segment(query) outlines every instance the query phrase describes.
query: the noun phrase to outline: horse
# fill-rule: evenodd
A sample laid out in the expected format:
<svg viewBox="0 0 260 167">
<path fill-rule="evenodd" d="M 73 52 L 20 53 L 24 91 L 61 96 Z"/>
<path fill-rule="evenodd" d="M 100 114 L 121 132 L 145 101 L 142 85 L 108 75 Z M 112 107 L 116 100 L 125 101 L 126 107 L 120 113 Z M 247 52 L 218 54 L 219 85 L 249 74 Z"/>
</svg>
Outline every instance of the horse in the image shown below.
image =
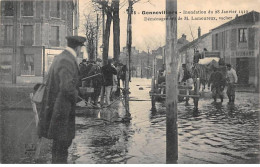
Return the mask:
<svg viewBox="0 0 260 167">
<path fill-rule="evenodd" d="M 192 68 L 192 77 L 195 82 L 196 78 L 199 78 L 200 79 L 200 83 L 199 87 L 200 89 L 202 83 L 203 88 L 202 86 L 202 90 L 205 90 L 205 87 L 208 82 L 209 76 L 210 76 L 210 72 L 208 68 L 204 65 L 203 65 L 196 63 L 195 63 Z"/>
</svg>

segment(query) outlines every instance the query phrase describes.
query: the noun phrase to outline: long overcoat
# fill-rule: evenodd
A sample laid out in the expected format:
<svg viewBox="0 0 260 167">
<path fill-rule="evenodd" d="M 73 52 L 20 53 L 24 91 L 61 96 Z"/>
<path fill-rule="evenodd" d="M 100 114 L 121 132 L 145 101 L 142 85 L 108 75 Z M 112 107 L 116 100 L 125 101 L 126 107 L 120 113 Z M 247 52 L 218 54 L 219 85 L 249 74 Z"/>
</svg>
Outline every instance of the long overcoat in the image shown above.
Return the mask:
<svg viewBox="0 0 260 167">
<path fill-rule="evenodd" d="M 75 113 L 76 101 L 78 94 L 78 88 L 77 88 L 79 76 L 79 71 L 76 59 L 68 50 L 64 50 L 61 54 L 56 56 L 49 70 L 49 73 L 47 78 L 46 87 L 41 108 L 39 115 L 39 120 L 38 133 L 39 137 L 44 137 L 49 139 L 62 140 L 72 140 L 75 136 Z"/>
</svg>

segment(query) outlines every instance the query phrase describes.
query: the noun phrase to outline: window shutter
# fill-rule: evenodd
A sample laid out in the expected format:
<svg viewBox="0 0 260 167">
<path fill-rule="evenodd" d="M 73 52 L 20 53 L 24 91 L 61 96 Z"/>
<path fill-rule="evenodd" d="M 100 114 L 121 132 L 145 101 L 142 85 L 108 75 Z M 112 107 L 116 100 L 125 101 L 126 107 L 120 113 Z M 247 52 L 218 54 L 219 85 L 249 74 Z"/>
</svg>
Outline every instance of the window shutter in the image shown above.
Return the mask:
<svg viewBox="0 0 260 167">
<path fill-rule="evenodd" d="M 48 30 L 48 41 L 47 39 L 48 43 L 48 46 L 52 46 L 50 44 L 50 40 L 53 38 L 51 37 L 52 35 L 51 31 L 52 33 L 51 29 L 51 25 L 49 25 L 48 28 L 49 32 Z"/>
<path fill-rule="evenodd" d="M 14 31 L 14 33 L 17 33 L 17 45 L 21 46 L 22 44 L 22 38 L 21 33 L 22 29 L 21 31 L 22 27 L 21 29 L 21 24 L 17 24 L 17 31 L 16 29 L 17 32 Z"/>
<path fill-rule="evenodd" d="M 62 4 L 61 11 L 61 17 L 64 21 L 66 18 L 66 1 L 61 1 L 61 6 Z"/>
<path fill-rule="evenodd" d="M 212 50 L 215 50 L 215 34 L 212 34 Z"/>
<path fill-rule="evenodd" d="M 236 50 L 237 44 L 238 35 L 240 34 L 237 33 L 237 29 L 232 29 L 231 32 L 231 37 L 230 41 L 231 45 L 230 44 L 231 50 Z"/>
<path fill-rule="evenodd" d="M 33 16 L 36 17 L 36 3 L 37 2 L 33 1 Z"/>
<path fill-rule="evenodd" d="M 61 25 L 60 27 L 59 34 L 60 32 L 59 37 L 60 45 L 61 47 L 65 47 L 66 46 L 65 35 L 66 37 L 65 33 L 66 35 L 65 25 Z"/>
<path fill-rule="evenodd" d="M 4 16 L 5 10 L 5 2 L 1 1 L 1 16 Z"/>
<path fill-rule="evenodd" d="M 255 48 L 255 29 L 253 28 L 249 28 L 248 31 L 248 46 L 249 50 L 254 50 Z"/>
<path fill-rule="evenodd" d="M 41 16 L 42 10 L 39 10 L 43 8 L 41 7 L 43 7 L 41 3 L 43 2 L 41 1 L 36 1 L 36 9 L 39 9 L 35 11 L 35 14 L 36 18 L 40 18 Z"/>
<path fill-rule="evenodd" d="M 218 48 L 216 49 L 221 50 L 222 48 L 222 33 L 220 33 L 222 32 L 218 33 Z"/>
<path fill-rule="evenodd" d="M 41 40 L 42 42 L 41 35 L 41 24 L 40 23 L 36 23 L 35 26 L 36 27 L 35 34 L 35 45 L 37 46 L 41 46 Z"/>
<path fill-rule="evenodd" d="M 50 16 L 50 9 L 51 11 L 50 6 L 50 1 L 45 1 L 45 13 L 47 20 Z"/>
<path fill-rule="evenodd" d="M 21 25 L 21 30 L 20 28 L 21 36 L 21 45 L 24 45 L 24 40 L 23 35 L 24 27 L 25 26 Z"/>
<path fill-rule="evenodd" d="M 0 27 L 1 32 L 0 33 L 0 38 L 1 36 L 0 41 L 0 46 L 3 46 L 4 44 L 4 39 L 5 31 L 5 27 L 6 26 L 2 25 Z"/>
<path fill-rule="evenodd" d="M 48 44 L 48 34 L 49 36 L 48 31 L 48 24 L 45 23 L 41 26 L 43 26 L 42 29 L 42 42 L 44 46 L 47 46 Z"/>
<path fill-rule="evenodd" d="M 24 16 L 24 2 L 21 2 L 21 16 Z"/>
</svg>

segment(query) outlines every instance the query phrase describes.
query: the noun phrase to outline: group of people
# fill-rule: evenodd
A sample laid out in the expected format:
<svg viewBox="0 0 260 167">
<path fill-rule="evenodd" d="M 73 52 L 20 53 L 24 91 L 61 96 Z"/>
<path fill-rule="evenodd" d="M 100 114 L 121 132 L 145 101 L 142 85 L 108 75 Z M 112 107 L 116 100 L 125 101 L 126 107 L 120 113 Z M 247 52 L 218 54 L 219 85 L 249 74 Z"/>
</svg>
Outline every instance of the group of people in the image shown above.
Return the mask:
<svg viewBox="0 0 260 167">
<path fill-rule="evenodd" d="M 236 72 L 231 66 L 231 64 L 226 64 L 227 71 L 226 72 L 226 76 L 222 76 L 224 75 L 215 67 L 213 67 L 213 72 L 210 77 L 208 84 L 209 87 L 211 85 L 212 96 L 214 100 L 215 103 L 217 99 L 218 96 L 221 100 L 222 103 L 224 95 L 223 92 L 226 85 L 227 87 L 227 91 L 226 93 L 228 97 L 229 101 L 229 103 L 234 103 L 235 101 L 235 84 L 237 83 L 238 79 Z"/>
<path fill-rule="evenodd" d="M 76 104 L 78 101 L 79 97 L 84 98 L 85 100 L 93 102 L 93 104 L 97 104 L 103 87 L 106 95 L 106 102 L 109 106 L 111 93 L 114 84 L 117 86 L 119 81 L 115 81 L 118 75 L 122 80 L 124 77 L 124 72 L 118 68 L 124 69 L 122 65 L 117 68 L 113 65 L 113 60 L 109 59 L 107 65 L 101 66 L 102 60 L 98 59 L 95 61 L 89 61 L 83 60 L 78 66 L 77 59 L 78 55 L 80 55 L 82 45 L 83 47 L 86 40 L 86 37 L 76 36 L 67 36 L 67 48 L 60 54 L 55 57 L 49 71 L 44 84 L 45 88 L 42 95 L 42 100 L 40 104 L 38 131 L 39 138 L 53 139 L 52 148 L 52 163 L 59 164 L 67 163 L 68 149 L 72 143 L 72 141 L 75 136 L 75 114 Z M 86 95 L 80 91 L 80 87 L 92 87 L 94 90 L 91 95 Z M 35 95 L 39 91 L 36 87 Z"/>
<path fill-rule="evenodd" d="M 98 106 L 99 100 L 100 95 L 105 97 L 106 105 L 110 105 L 111 103 L 111 99 L 112 99 L 119 94 L 118 93 L 120 85 L 120 79 L 124 80 L 124 77 L 121 75 L 123 67 L 121 63 L 115 63 L 113 59 L 108 59 L 108 63 L 106 65 L 102 66 L 102 60 L 98 58 L 94 61 L 92 60 L 88 61 L 84 58 L 82 61 L 79 65 L 80 79 L 80 83 L 79 87 L 83 88 L 83 89 L 80 90 L 84 90 L 84 88 L 88 88 L 87 91 L 79 91 L 79 96 L 85 100 L 87 104 L 91 103 L 92 105 L 97 106 Z M 100 100 L 100 104 L 103 105 L 104 103 L 101 98 Z"/>
<path fill-rule="evenodd" d="M 218 97 L 219 99 L 220 97 L 221 102 L 223 102 L 224 95 L 223 91 L 224 91 L 225 86 L 227 86 L 227 91 L 226 93 L 228 97 L 229 101 L 229 103 L 234 103 L 235 99 L 235 84 L 237 83 L 238 79 L 236 72 L 231 66 L 231 64 L 225 64 L 223 59 L 219 59 L 219 67 L 224 67 L 224 70 L 217 67 L 212 66 L 212 68 L 213 72 L 211 73 L 209 78 L 207 82 L 208 82 L 208 87 L 210 87 L 211 85 L 212 97 L 216 103 Z M 189 72 L 189 71 L 186 66 L 186 64 L 182 64 L 182 71 L 179 78 L 179 83 L 185 83 L 190 86 L 193 82 L 192 81 L 192 75 L 196 75 Z M 195 52 L 193 63 L 195 68 L 197 65 L 198 67 L 199 59 L 203 59 L 202 58 L 201 54 L 197 51 Z M 200 76 L 195 76 L 198 77 L 202 77 Z"/>
<path fill-rule="evenodd" d="M 40 138 L 42 137 L 53 140 L 52 149 L 52 163 L 67 163 L 68 149 L 70 146 L 75 135 L 75 113 L 76 105 L 79 96 L 83 96 L 88 102 L 91 97 L 92 104 L 97 104 L 99 97 L 102 92 L 105 92 L 106 96 L 106 102 L 109 106 L 110 102 L 111 90 L 113 93 L 113 86 L 119 86 L 119 79 L 125 80 L 125 75 L 126 67 L 121 64 L 113 65 L 113 60 L 109 59 L 107 64 L 102 67 L 101 65 L 102 61 L 100 58 L 95 61 L 88 61 L 84 60 L 78 66 L 77 61 L 77 55 L 80 55 L 81 48 L 86 40 L 86 37 L 76 36 L 67 36 L 67 48 L 60 54 L 55 57 L 51 66 L 45 84 L 45 86 L 39 114 L 38 134 Z M 225 83 L 227 86 L 227 94 L 230 102 L 234 102 L 235 98 L 235 84 L 237 81 L 237 76 L 235 70 L 231 68 L 231 64 L 227 64 L 227 74 L 225 78 L 215 69 L 211 76 L 209 84 L 212 84 L 213 97 L 216 101 L 216 97 L 223 92 Z M 91 95 L 84 95 L 79 91 L 79 87 L 91 87 L 95 89 Z M 183 67 L 183 76 L 180 82 L 184 82 L 191 78 L 190 74 L 184 64 Z M 165 67 L 161 72 L 161 82 L 165 82 Z"/>
</svg>

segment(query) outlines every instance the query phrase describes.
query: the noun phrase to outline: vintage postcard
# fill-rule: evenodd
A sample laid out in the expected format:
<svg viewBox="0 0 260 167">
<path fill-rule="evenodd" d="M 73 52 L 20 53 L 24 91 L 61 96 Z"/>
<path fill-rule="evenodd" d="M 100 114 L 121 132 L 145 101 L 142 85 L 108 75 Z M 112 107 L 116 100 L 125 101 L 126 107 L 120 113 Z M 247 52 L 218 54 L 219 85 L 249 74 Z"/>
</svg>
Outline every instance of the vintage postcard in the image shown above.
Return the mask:
<svg viewBox="0 0 260 167">
<path fill-rule="evenodd" d="M 0 7 L 0 125 L 0 163 L 5 164 L 163 164 L 171 163 L 182 164 L 260 164 L 259 90 L 260 68 L 260 0 L 254 0 L 192 0 L 0 0 Z"/>
</svg>

